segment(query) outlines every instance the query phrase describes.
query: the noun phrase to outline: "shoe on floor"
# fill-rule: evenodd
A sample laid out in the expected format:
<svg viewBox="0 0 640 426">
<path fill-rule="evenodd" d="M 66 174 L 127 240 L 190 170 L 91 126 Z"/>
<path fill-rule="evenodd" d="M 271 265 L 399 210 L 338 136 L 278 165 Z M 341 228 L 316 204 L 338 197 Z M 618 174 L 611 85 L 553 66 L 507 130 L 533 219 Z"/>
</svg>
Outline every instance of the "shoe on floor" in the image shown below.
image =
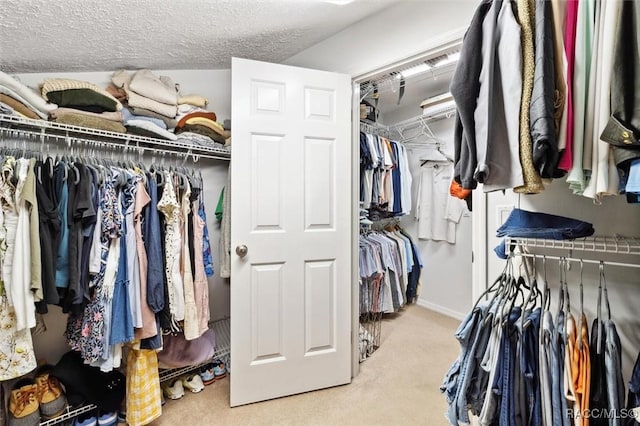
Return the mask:
<svg viewBox="0 0 640 426">
<path fill-rule="evenodd" d="M 49 374 L 53 367 L 45 364 L 37 369 L 35 373 L 35 381 L 37 388 L 37 398 L 39 405 L 40 413 L 44 419 L 50 419 L 58 416 L 62 414 L 67 406 L 67 402 L 61 386 L 58 379 Z"/>
<path fill-rule="evenodd" d="M 89 412 L 90 413 L 85 413 L 78 416 L 74 418 L 72 425 L 75 426 L 97 426 L 97 419 L 93 413 Z"/>
<path fill-rule="evenodd" d="M 214 371 L 215 364 L 213 363 L 209 363 L 202 367 L 201 368 L 199 373 L 201 378 L 204 385 L 209 385 L 215 382 L 215 378 Z"/>
<path fill-rule="evenodd" d="M 196 374 L 192 374 L 182 378 L 182 383 L 184 388 L 189 389 L 192 393 L 196 393 L 200 392 L 204 389 L 204 385 L 200 375 Z"/>
<path fill-rule="evenodd" d="M 101 412 L 98 418 L 98 425 L 101 426 L 116 426 L 118 422 L 118 413 L 116 412 Z"/>
<path fill-rule="evenodd" d="M 177 379 L 172 382 L 163 384 L 162 389 L 165 397 L 172 400 L 176 400 L 182 398 L 184 395 L 184 390 L 182 382 L 180 379 Z"/>
<path fill-rule="evenodd" d="M 33 379 L 26 378 L 17 381 L 13 386 L 9 398 L 9 407 L 8 426 L 36 426 L 40 424 L 40 415 L 39 406 L 37 398 L 37 386 Z"/>
<path fill-rule="evenodd" d="M 226 377 L 227 373 L 227 371 L 223 362 L 219 360 L 217 360 L 213 362 L 215 365 L 213 370 L 214 372 L 215 380 L 218 380 Z"/>
</svg>

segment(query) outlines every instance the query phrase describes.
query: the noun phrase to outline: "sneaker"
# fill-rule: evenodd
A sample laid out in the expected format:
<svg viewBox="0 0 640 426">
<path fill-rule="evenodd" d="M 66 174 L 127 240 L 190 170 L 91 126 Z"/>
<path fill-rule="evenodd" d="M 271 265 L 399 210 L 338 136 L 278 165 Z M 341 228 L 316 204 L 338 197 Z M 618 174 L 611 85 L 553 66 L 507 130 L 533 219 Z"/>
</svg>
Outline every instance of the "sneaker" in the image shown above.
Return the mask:
<svg viewBox="0 0 640 426">
<path fill-rule="evenodd" d="M 37 388 L 37 398 L 41 415 L 45 419 L 50 419 L 58 416 L 62 414 L 67 406 L 67 402 L 58 379 L 49 374 L 53 367 L 50 365 L 43 365 L 36 370 L 35 375 L 35 380 Z"/>
<path fill-rule="evenodd" d="M 88 413 L 84 413 L 74 418 L 72 425 L 75 426 L 97 426 L 97 419 L 93 413 L 89 412 Z"/>
<path fill-rule="evenodd" d="M 39 406 L 37 398 L 37 385 L 31 378 L 25 378 L 16 382 L 12 388 L 9 398 L 9 415 L 8 426 L 37 426 L 40 422 L 40 415 Z"/>
<path fill-rule="evenodd" d="M 182 398 L 184 395 L 184 390 L 183 385 L 181 380 L 177 379 L 172 382 L 163 384 L 162 389 L 167 399 L 176 400 Z"/>
<path fill-rule="evenodd" d="M 115 412 L 100 412 L 100 414 L 97 420 L 99 426 L 116 426 L 118 422 L 118 413 L 114 411 Z"/>
<path fill-rule="evenodd" d="M 197 393 L 201 392 L 204 388 L 203 382 L 201 378 L 198 374 L 192 374 L 182 378 L 182 383 L 184 388 L 189 389 L 193 393 Z"/>
<path fill-rule="evenodd" d="M 226 377 L 227 373 L 227 371 L 223 362 L 219 360 L 215 360 L 217 361 L 214 361 L 215 365 L 213 370 L 214 370 L 215 381 Z"/>
<path fill-rule="evenodd" d="M 202 367 L 201 368 L 199 374 L 204 385 L 209 385 L 215 382 L 215 378 L 214 371 L 215 364 L 213 363 L 209 363 Z"/>
</svg>

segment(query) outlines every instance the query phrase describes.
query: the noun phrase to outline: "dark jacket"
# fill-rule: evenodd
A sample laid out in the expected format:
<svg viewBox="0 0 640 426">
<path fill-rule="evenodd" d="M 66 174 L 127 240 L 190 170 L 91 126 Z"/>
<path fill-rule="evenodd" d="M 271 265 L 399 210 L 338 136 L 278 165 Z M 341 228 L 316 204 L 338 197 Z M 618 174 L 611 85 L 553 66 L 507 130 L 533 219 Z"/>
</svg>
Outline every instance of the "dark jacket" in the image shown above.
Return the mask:
<svg viewBox="0 0 640 426">
<path fill-rule="evenodd" d="M 491 0 L 483 0 L 476 11 L 465 35 L 460 57 L 450 85 L 450 91 L 455 101 L 457 110 L 454 137 L 454 178 L 464 189 L 475 189 L 477 183 L 473 176 L 477 165 L 474 112 L 475 113 L 480 86 L 479 78 L 482 66 L 482 23 L 491 5 Z"/>
<path fill-rule="evenodd" d="M 535 62 L 534 83 L 530 107 L 530 128 L 533 146 L 533 158 L 534 166 L 542 178 L 553 178 L 561 176 L 556 172 L 559 158 L 554 115 L 555 111 L 554 103 L 556 95 L 554 62 L 555 53 L 553 45 L 553 26 L 551 2 L 543 0 L 536 0 L 535 19 Z"/>
<path fill-rule="evenodd" d="M 613 152 L 616 165 L 623 171 L 628 171 L 630 160 L 640 157 L 640 32 L 637 28 L 640 24 L 640 4 L 634 1 L 623 1 L 620 9 L 614 54 L 614 62 L 611 83 L 611 117 L 600 138 L 604 141 L 613 145 Z"/>
</svg>

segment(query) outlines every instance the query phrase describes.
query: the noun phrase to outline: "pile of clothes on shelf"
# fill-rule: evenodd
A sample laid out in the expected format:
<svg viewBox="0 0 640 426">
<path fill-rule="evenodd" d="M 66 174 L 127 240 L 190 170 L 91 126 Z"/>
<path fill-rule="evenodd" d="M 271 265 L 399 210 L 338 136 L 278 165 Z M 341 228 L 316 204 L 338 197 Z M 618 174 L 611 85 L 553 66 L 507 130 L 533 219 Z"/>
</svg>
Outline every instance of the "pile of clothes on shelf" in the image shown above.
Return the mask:
<svg viewBox="0 0 640 426">
<path fill-rule="evenodd" d="M 121 133 L 128 133 L 180 142 L 196 146 L 230 145 L 230 121 L 218 122 L 216 113 L 206 109 L 209 102 L 207 98 L 198 94 L 180 95 L 180 86 L 167 76 L 159 76 L 146 69 L 131 72 L 122 70 L 114 72 L 108 86 L 104 89 L 92 83 L 73 79 L 59 78 L 48 78 L 41 83 L 39 93 L 7 74 L 0 72 L 0 114 L 15 115 L 32 119 L 43 119 L 65 124 Z"/>
</svg>

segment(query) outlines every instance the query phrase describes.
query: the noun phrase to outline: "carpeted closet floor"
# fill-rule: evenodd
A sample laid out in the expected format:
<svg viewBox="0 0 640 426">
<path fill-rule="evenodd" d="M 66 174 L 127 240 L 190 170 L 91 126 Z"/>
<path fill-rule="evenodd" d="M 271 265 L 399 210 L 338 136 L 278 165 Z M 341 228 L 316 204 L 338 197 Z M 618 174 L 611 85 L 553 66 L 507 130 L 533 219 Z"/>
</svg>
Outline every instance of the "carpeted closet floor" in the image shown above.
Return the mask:
<svg viewBox="0 0 640 426">
<path fill-rule="evenodd" d="M 448 424 L 444 418 L 446 403 L 439 389 L 444 375 L 457 356 L 459 347 L 453 335 L 460 321 L 430 311 L 413 304 L 382 322 L 382 345 L 371 357 L 361 364 L 361 372 L 350 384 L 342 386 L 234 408 L 229 407 L 229 377 L 206 387 L 203 392 L 196 394 L 186 393 L 182 400 L 168 401 L 163 408 L 163 415 L 152 425 L 157 426 L 200 425 L 240 425 L 244 426 L 261 425 L 415 425 L 436 426 Z"/>
</svg>

